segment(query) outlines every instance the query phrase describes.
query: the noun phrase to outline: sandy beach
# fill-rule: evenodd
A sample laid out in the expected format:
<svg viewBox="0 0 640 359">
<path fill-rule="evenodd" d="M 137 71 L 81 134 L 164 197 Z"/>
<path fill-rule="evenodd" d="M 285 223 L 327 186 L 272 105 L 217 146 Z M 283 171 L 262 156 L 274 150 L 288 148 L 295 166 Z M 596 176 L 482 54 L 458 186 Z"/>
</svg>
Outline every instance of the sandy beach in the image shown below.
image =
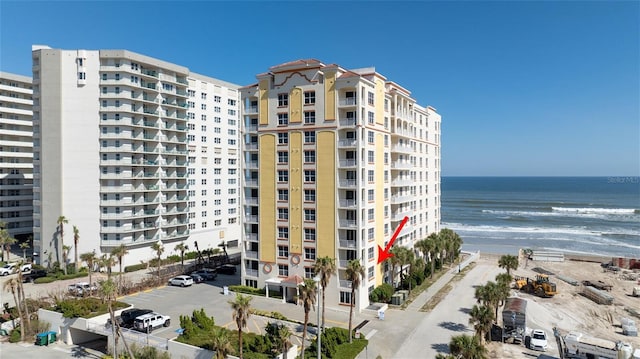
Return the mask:
<svg viewBox="0 0 640 359">
<path fill-rule="evenodd" d="M 633 309 L 640 312 L 640 297 L 631 297 L 633 286 L 640 286 L 640 271 L 622 270 L 616 272 L 603 270 L 601 263 L 610 261 L 612 257 L 567 254 L 563 262 L 526 261 L 524 257 L 520 257 L 518 269 L 513 272 L 514 275 L 533 278 L 537 273 L 532 269 L 539 268 L 555 273 L 549 279 L 556 283 L 558 294 L 551 298 L 542 298 L 513 289 L 511 295 L 528 299 L 527 313 L 528 317 L 528 327 L 544 329 L 553 341 L 552 330 L 556 326 L 563 335 L 571 331 L 577 331 L 598 338 L 629 343 L 635 348 L 640 348 L 640 338 L 622 335 L 621 320 L 624 316 L 636 321 L 636 325 L 640 324 L 640 318 L 634 317 L 624 309 Z M 600 305 L 581 295 L 584 286 L 580 283 L 584 280 L 601 281 L 613 287 L 607 293 L 614 297 L 613 305 Z M 493 342 L 488 345 L 492 358 L 528 358 L 524 354 L 521 346 Z M 482 253 L 480 262 L 497 264 L 501 254 Z M 574 279 L 579 283 L 576 287 L 559 279 L 557 275 Z M 552 343 L 553 347 L 557 353 L 556 343 Z"/>
</svg>

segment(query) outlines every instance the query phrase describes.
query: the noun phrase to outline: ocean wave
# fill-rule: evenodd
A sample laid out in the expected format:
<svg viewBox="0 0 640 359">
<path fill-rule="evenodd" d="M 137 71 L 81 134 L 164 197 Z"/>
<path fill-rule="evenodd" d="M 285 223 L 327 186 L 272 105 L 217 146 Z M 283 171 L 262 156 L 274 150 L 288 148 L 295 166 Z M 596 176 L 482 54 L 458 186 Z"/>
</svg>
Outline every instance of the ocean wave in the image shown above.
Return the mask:
<svg viewBox="0 0 640 359">
<path fill-rule="evenodd" d="M 630 230 L 621 228 L 609 228 L 605 231 L 600 231 L 587 229 L 584 227 L 531 227 L 521 226 L 523 227 L 509 226 L 477 225 L 457 223 L 442 223 L 443 228 L 449 228 L 455 231 L 497 232 L 525 233 L 530 234 L 538 233 L 541 234 L 560 234 L 582 236 L 599 236 L 604 237 L 608 236 L 612 237 L 621 236 L 627 236 L 634 237 L 638 236 L 638 232 L 634 230 Z"/>
<path fill-rule="evenodd" d="M 628 209 L 612 211 L 588 211 L 566 210 L 555 210 L 560 207 L 552 207 L 553 209 L 543 209 L 539 211 L 500 210 L 493 210 L 487 209 L 481 210 L 481 213 L 492 214 L 497 216 L 501 219 L 511 219 L 514 217 L 521 217 L 525 218 L 534 217 L 571 217 L 597 219 L 608 220 L 623 221 L 640 222 L 640 218 L 638 210 Z"/>
<path fill-rule="evenodd" d="M 621 214 L 625 215 L 632 214 L 640 214 L 640 209 L 624 208 L 582 208 L 560 207 L 552 207 L 552 211 L 559 212 L 565 212 L 583 214 L 607 214 L 612 215 Z"/>
</svg>

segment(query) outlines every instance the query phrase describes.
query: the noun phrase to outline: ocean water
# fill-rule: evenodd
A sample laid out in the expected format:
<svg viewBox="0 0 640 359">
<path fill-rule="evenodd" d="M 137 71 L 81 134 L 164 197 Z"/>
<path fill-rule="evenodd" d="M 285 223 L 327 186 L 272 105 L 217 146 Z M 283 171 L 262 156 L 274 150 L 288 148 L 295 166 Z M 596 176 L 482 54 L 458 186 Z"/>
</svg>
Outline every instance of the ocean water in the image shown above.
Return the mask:
<svg viewBox="0 0 640 359">
<path fill-rule="evenodd" d="M 463 250 L 477 250 L 493 253 L 517 253 L 519 248 L 558 250 L 570 253 L 591 254 L 640 258 L 640 177 L 442 177 L 442 227 L 450 228 L 458 233 L 464 240 Z"/>
</svg>

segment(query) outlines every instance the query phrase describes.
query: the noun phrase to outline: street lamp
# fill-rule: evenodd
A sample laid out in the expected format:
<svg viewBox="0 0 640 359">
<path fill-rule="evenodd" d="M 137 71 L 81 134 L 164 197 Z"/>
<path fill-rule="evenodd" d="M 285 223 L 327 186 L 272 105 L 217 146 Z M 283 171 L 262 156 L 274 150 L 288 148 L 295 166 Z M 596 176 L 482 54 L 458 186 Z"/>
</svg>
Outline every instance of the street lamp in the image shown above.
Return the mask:
<svg viewBox="0 0 640 359">
<path fill-rule="evenodd" d="M 317 292 L 317 296 L 316 300 L 318 304 L 317 307 L 318 308 L 317 313 L 317 359 L 321 359 L 321 339 L 322 327 L 321 329 L 320 303 L 321 293 L 320 276 L 318 273 L 313 279 L 316 284 Z"/>
</svg>

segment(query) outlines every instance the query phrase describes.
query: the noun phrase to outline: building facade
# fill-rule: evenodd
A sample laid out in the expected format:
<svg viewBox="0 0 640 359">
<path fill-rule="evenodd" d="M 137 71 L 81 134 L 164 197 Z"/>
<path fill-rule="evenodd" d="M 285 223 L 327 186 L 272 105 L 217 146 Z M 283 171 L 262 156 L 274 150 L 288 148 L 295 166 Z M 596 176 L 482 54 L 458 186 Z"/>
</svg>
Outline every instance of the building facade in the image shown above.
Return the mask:
<svg viewBox="0 0 640 359">
<path fill-rule="evenodd" d="M 64 50 L 38 46 L 33 48 L 34 130 L 34 209 L 33 214 L 34 252 L 40 254 L 38 262 L 46 265 L 63 260 L 63 246 L 69 246 L 69 262 L 73 261 L 75 229 L 79 232 L 78 253 L 94 251 L 99 257 L 124 243 L 129 253 L 124 257 L 124 265 L 136 264 L 154 257 L 151 245 L 160 241 L 163 245 L 165 255 L 173 254 L 175 246 L 182 242 L 194 250 L 196 240 L 201 250 L 218 246 L 222 240 L 238 240 L 241 226 L 222 214 L 216 223 L 213 208 L 203 197 L 214 191 L 214 180 L 205 177 L 216 169 L 227 168 L 229 164 L 217 166 L 213 154 L 228 155 L 231 149 L 227 144 L 208 147 L 206 136 L 213 136 L 214 127 L 199 123 L 208 116 L 214 118 L 213 92 L 219 91 L 226 102 L 230 96 L 236 103 L 238 99 L 236 86 L 190 73 L 188 68 L 124 50 Z M 204 99 L 210 89 L 212 93 L 210 104 Z M 220 179 L 226 181 L 229 171 L 225 171 Z M 69 222 L 60 226 L 61 216 Z M 219 210 L 228 210 L 221 202 Z M 206 157 L 210 148 L 212 159 Z"/>
<path fill-rule="evenodd" d="M 32 89 L 31 78 L 24 76 L 2 72 L 0 72 L 0 221 L 4 222 L 10 236 L 17 238 L 25 239 L 32 233 L 33 221 L 32 189 L 33 183 L 33 151 L 32 138 L 33 134 L 32 121 Z"/>
<path fill-rule="evenodd" d="M 330 306 L 350 304 L 351 284 L 345 270 L 349 260 L 359 260 L 366 272 L 354 301 L 359 311 L 368 305 L 368 293 L 384 282 L 392 282 L 388 265 L 377 263 L 377 246 L 384 248 L 404 218 L 409 218 L 394 244 L 412 248 L 415 242 L 440 229 L 440 115 L 431 107 L 419 106 L 407 90 L 370 68 L 348 70 L 334 64 L 327 65 L 312 59 L 291 62 L 271 67 L 267 73 L 257 75 L 258 82 L 241 89 L 243 116 L 243 173 L 244 233 L 242 273 L 243 284 L 281 292 L 285 300 L 295 300 L 295 283 L 304 277 L 312 277 L 315 258 L 327 256 L 336 260 L 338 270 L 326 293 Z"/>
</svg>

